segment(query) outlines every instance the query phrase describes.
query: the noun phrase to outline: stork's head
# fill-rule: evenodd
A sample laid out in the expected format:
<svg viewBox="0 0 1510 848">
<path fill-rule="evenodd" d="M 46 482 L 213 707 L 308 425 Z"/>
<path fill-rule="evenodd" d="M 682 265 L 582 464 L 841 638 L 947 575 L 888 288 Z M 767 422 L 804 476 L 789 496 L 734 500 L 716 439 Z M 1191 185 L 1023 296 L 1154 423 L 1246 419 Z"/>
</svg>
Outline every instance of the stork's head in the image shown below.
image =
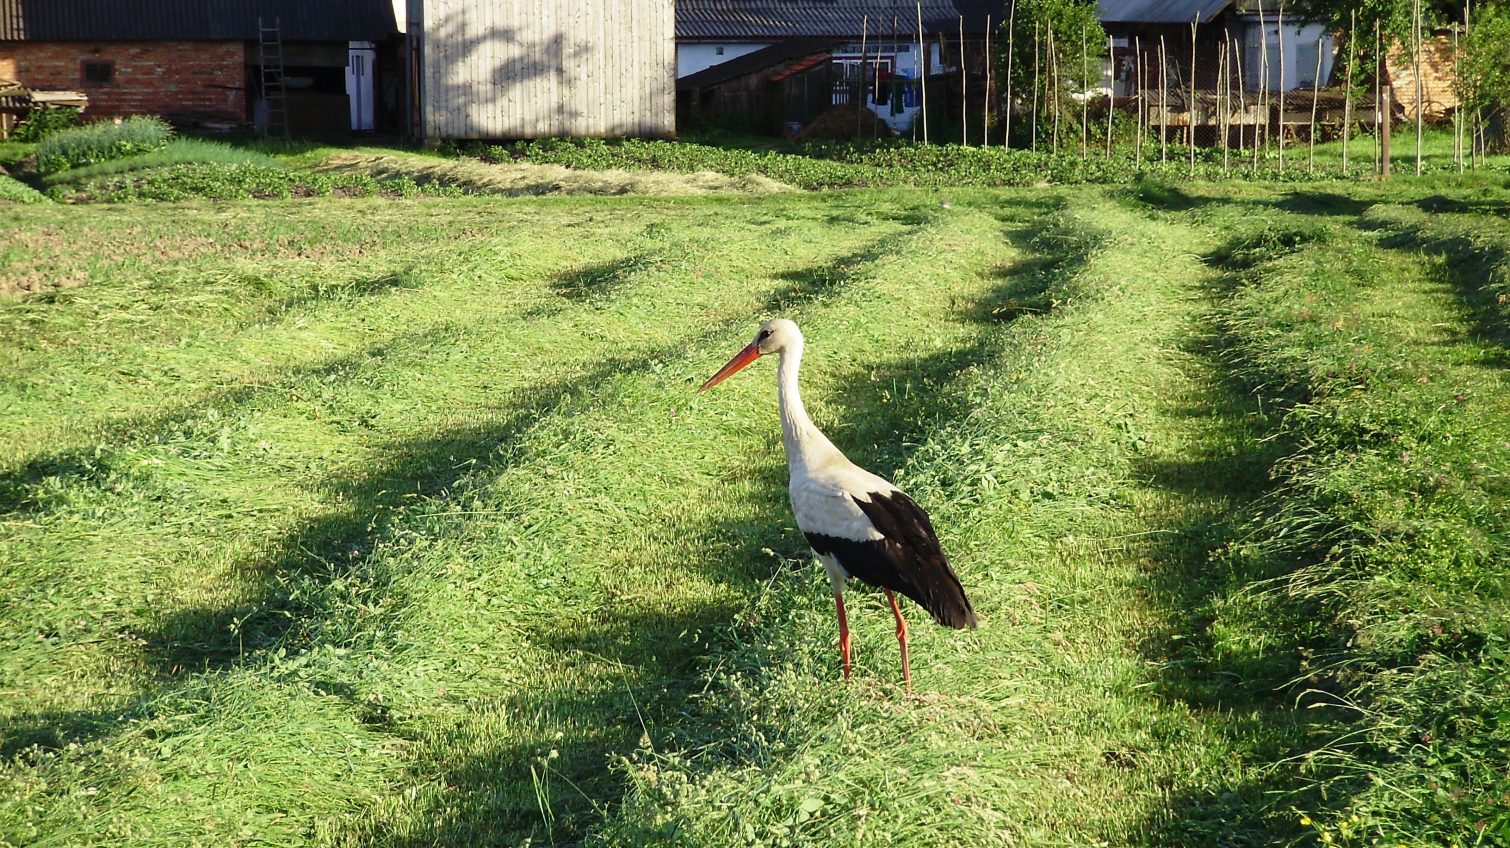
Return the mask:
<svg viewBox="0 0 1510 848">
<path fill-rule="evenodd" d="M 800 348 L 802 344 L 802 334 L 795 323 L 786 319 L 774 319 L 764 323 L 750 344 L 741 350 L 698 390 L 703 392 L 732 375 L 765 354 L 780 353 Z"/>
</svg>

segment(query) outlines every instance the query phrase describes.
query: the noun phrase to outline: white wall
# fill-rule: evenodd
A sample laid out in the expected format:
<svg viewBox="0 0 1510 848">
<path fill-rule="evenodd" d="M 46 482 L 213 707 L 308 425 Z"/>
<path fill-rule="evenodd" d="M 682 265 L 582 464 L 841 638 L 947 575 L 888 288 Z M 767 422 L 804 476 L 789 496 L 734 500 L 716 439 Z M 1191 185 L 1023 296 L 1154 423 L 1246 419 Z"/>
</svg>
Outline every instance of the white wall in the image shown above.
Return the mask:
<svg viewBox="0 0 1510 848">
<path fill-rule="evenodd" d="M 677 77 L 681 78 L 700 71 L 769 46 L 770 42 L 754 43 L 681 43 L 677 45 Z"/>
<path fill-rule="evenodd" d="M 1319 24 L 1297 25 L 1286 22 L 1283 27 L 1282 40 L 1279 26 L 1271 19 L 1266 19 L 1261 28 L 1256 17 L 1246 18 L 1244 64 L 1245 86 L 1250 90 L 1258 90 L 1263 47 L 1268 49 L 1269 91 L 1277 91 L 1281 86 L 1287 91 L 1300 87 L 1311 88 L 1316 76 L 1316 55 L 1318 37 L 1321 42 L 1321 78 L 1324 86 L 1331 73 L 1334 56 L 1333 40 L 1326 26 Z M 1281 44 L 1283 77 L 1281 81 Z"/>
</svg>

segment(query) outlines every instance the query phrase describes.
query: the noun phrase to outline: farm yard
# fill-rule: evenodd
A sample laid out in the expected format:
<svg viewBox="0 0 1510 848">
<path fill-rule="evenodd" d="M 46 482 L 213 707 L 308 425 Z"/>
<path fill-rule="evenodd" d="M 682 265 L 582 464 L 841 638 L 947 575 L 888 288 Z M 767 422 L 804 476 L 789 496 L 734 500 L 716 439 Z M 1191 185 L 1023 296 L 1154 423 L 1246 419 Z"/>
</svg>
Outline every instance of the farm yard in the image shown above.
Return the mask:
<svg viewBox="0 0 1510 848">
<path fill-rule="evenodd" d="M 710 196 L 536 197 L 354 197 L 6 207 L 0 306 L 0 845 L 1258 845 L 1510 845 L 1510 592 L 1510 393 L 1506 392 L 1510 186 L 1495 171 L 1415 180 L 1270 184 L 1138 180 L 1120 184 L 803 191 L 719 184 Z M 813 417 L 855 461 L 897 481 L 929 509 L 984 624 L 963 634 L 918 622 L 913 631 L 915 697 L 903 694 L 890 614 L 880 593 L 850 592 L 856 679 L 840 684 L 829 586 L 790 517 L 769 361 L 705 396 L 695 387 L 772 315 L 797 320 L 809 339 L 805 387 Z M 431 168 L 502 168 L 430 157 Z"/>
</svg>

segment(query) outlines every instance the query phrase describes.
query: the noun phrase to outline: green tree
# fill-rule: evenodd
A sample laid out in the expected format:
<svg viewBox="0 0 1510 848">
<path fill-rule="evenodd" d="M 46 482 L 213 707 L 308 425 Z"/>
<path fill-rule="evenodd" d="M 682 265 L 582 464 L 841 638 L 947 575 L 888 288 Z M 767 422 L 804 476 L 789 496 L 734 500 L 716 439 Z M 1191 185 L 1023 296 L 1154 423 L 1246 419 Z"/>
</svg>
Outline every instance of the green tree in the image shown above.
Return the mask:
<svg viewBox="0 0 1510 848">
<path fill-rule="evenodd" d="M 1106 34 L 1097 16 L 1095 0 L 1008 0 L 1009 13 L 997 37 L 997 66 L 1010 76 L 1016 113 L 1021 117 L 1014 122 L 1014 134 L 1019 141 L 1029 138 L 1036 80 L 1039 143 L 1049 138 L 1056 104 L 1060 115 L 1061 137 L 1079 136 L 1080 109 L 1077 102 L 1069 97 L 1072 92 L 1082 92 L 1100 81 L 1105 48 Z"/>
<path fill-rule="evenodd" d="M 1486 127 L 1486 142 L 1491 152 L 1503 152 L 1510 148 L 1510 140 L 1507 136 L 1507 122 L 1510 118 L 1510 10 L 1504 3 L 1475 9 L 1468 34 L 1462 45 L 1463 57 L 1457 81 L 1457 90 L 1462 102 L 1462 108 L 1480 118 Z"/>
</svg>

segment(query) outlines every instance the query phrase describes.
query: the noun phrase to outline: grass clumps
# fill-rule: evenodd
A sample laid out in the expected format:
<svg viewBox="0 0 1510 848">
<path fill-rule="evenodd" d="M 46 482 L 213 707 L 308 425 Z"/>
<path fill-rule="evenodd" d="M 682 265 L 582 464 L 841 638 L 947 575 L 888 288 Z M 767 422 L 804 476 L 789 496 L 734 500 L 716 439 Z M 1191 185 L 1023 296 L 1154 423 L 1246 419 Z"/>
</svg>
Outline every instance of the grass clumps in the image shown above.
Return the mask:
<svg viewBox="0 0 1510 848">
<path fill-rule="evenodd" d="M 38 171 L 45 175 L 71 168 L 112 160 L 156 150 L 167 145 L 172 137 L 172 128 L 160 118 L 153 116 L 134 116 L 117 123 L 103 121 L 57 132 L 45 138 L 38 146 L 36 154 Z"/>
<path fill-rule="evenodd" d="M 0 173 L 0 202 L 6 202 L 26 204 L 44 203 L 49 202 L 49 198 L 27 185 L 7 175 Z"/>
</svg>

